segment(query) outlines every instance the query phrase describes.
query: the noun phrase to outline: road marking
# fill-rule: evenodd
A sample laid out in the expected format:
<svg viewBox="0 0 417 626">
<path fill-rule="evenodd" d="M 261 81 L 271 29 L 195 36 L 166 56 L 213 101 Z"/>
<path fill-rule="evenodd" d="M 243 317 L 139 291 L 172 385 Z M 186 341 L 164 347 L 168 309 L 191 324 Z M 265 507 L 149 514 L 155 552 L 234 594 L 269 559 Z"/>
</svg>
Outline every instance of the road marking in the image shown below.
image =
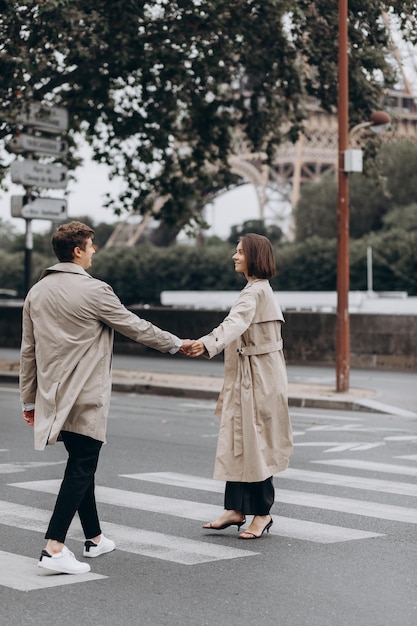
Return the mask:
<svg viewBox="0 0 417 626">
<path fill-rule="evenodd" d="M 311 461 L 311 463 L 343 467 L 353 469 L 357 469 L 377 472 L 388 473 L 412 476 L 417 476 L 417 467 L 390 464 L 352 459 L 337 459 L 333 460 L 317 460 Z"/>
<path fill-rule="evenodd" d="M 192 565 L 207 562 L 254 556 L 260 553 L 254 551 L 199 541 L 121 525 L 103 521 L 102 523 L 103 531 L 114 539 L 118 550 L 187 565 Z M 43 533 L 49 520 L 50 512 L 35 508 L 4 501 L 0 503 L 0 523 L 17 528 Z M 75 518 L 68 533 L 68 539 L 80 540 L 80 547 L 85 539 L 77 517 Z"/>
<path fill-rule="evenodd" d="M 407 523 L 417 524 L 417 509 L 361 500 L 324 495 L 314 493 L 294 491 L 285 489 L 276 489 L 275 502 L 281 503 L 336 511 L 356 515 Z M 201 477 L 167 472 L 163 473 L 147 473 L 127 475 L 122 476 L 129 478 L 185 488 L 221 493 L 224 491 L 224 484 L 218 481 Z"/>
<path fill-rule="evenodd" d="M 387 493 L 391 493 L 399 495 L 417 496 L 417 485 L 405 483 L 375 479 L 365 478 L 348 475 L 333 474 L 325 472 L 315 472 L 289 468 L 279 476 L 281 480 L 294 480 L 303 482 L 318 483 L 335 486 Z"/>
<path fill-rule="evenodd" d="M 27 470 L 41 467 L 52 466 L 62 464 L 66 461 L 48 462 L 21 462 L 17 461 L 10 463 L 0 464 L 0 474 L 5 474 L 12 473 L 23 472 Z"/>
<path fill-rule="evenodd" d="M 6 587 L 20 591 L 29 591 L 49 588 L 66 585 L 89 582 L 94 580 L 107 578 L 108 577 L 90 572 L 85 574 L 69 575 L 49 573 L 45 570 L 38 568 L 36 560 L 25 556 L 9 553 L 4 551 L 0 551 L 0 559 L 1 563 L 0 574 L 0 586 Z"/>
<path fill-rule="evenodd" d="M 317 421 L 318 420 L 322 421 L 323 420 L 355 422 L 353 421 L 363 422 L 363 418 L 348 416 L 350 417 L 345 417 L 329 415 L 317 414 L 317 408 L 313 411 L 307 413 L 303 412 L 299 412 L 294 406 L 291 410 L 291 412 L 294 412 L 294 418 L 303 417 L 311 418 Z"/>
<path fill-rule="evenodd" d="M 348 424 L 343 426 L 323 425 L 319 425 L 308 428 L 308 432 L 317 432 L 321 431 L 334 432 L 367 432 L 371 433 L 380 432 L 388 432 L 393 431 L 398 432 L 398 428 L 380 428 L 374 427 L 370 428 L 361 426 L 356 424 Z"/>
<path fill-rule="evenodd" d="M 346 476 L 342 474 L 332 474 L 325 472 L 316 472 L 289 468 L 278 474 L 279 480 L 297 480 L 304 482 L 327 485 L 335 485 L 339 487 L 350 487 L 354 489 L 361 489 L 386 493 L 392 493 L 409 496 L 417 496 L 417 485 L 413 485 L 408 483 L 402 483 L 386 480 L 381 480 L 374 478 L 364 478 L 357 476 Z M 215 489 L 210 489 L 211 479 L 207 478 L 199 478 L 195 481 L 194 486 L 190 487 L 186 474 L 170 474 L 174 477 L 181 476 L 182 484 L 170 483 L 179 486 L 189 487 L 193 489 L 198 489 L 197 485 L 200 483 L 203 490 L 213 491 Z M 160 474 L 121 474 L 124 476 L 131 478 L 146 476 L 153 476 L 157 477 Z M 215 490 L 221 493 L 224 489 L 223 483 L 216 481 L 212 481 L 218 485 Z M 165 473 L 164 476 L 169 477 L 170 473 Z M 21 485 L 26 483 L 17 483 L 17 486 Z M 168 478 L 166 484 L 170 484 Z M 150 477 L 145 480 L 151 480 Z M 154 482 L 158 482 L 157 478 Z"/>
<path fill-rule="evenodd" d="M 396 456 L 392 457 L 395 458 L 409 460 L 417 461 L 417 455 L 403 455 L 401 456 Z"/>
<path fill-rule="evenodd" d="M 413 435 L 401 435 L 399 436 L 393 436 L 385 437 L 386 442 L 387 441 L 401 441 L 399 442 L 406 441 L 417 441 L 417 436 Z"/>
<path fill-rule="evenodd" d="M 355 451 L 362 451 L 386 445 L 385 442 L 373 443 L 364 443 L 352 442 L 348 443 L 332 442 L 295 442 L 293 446 L 312 447 L 325 447 L 332 446 L 327 449 L 323 451 L 324 453 L 343 452 L 348 450 Z"/>
<path fill-rule="evenodd" d="M 221 507 L 204 503 L 186 500 L 176 499 L 105 487 L 96 487 L 96 500 L 101 503 L 134 509 L 142 510 L 194 520 L 205 521 L 218 517 L 223 510 Z M 271 534 L 322 543 L 329 543 L 354 540 L 382 536 L 378 533 L 371 533 L 354 529 L 283 517 L 274 516 L 274 526 Z M 11 486 L 43 492 L 57 494 L 60 484 L 60 480 L 46 480 L 12 484 Z"/>
</svg>

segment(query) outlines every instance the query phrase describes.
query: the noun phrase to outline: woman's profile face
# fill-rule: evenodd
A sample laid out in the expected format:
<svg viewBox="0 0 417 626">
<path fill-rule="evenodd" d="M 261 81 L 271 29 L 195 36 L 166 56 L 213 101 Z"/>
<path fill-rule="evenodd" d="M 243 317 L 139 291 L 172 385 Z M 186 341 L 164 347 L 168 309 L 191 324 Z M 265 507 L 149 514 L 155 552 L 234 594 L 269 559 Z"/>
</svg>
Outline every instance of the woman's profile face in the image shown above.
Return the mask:
<svg viewBox="0 0 417 626">
<path fill-rule="evenodd" d="M 235 271 L 243 274 L 247 277 L 248 272 L 246 259 L 243 250 L 242 244 L 240 241 L 237 245 L 235 254 L 233 255 L 232 259 L 235 265 Z"/>
</svg>

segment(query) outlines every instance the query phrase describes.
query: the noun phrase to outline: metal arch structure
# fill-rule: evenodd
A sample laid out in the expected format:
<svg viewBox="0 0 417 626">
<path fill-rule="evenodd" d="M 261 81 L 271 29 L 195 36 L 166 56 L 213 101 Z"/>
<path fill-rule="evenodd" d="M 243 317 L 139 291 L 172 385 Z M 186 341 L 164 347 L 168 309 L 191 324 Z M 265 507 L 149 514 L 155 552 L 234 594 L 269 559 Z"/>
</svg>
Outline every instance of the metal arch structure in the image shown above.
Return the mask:
<svg viewBox="0 0 417 626">
<path fill-rule="evenodd" d="M 299 137 L 296 143 L 285 143 L 280 146 L 273 163 L 269 166 L 263 153 L 251 153 L 236 139 L 236 153 L 228 159 L 233 173 L 254 186 L 258 201 L 259 219 L 269 219 L 282 226 L 286 222 L 287 239 L 293 239 L 292 209 L 299 199 L 301 185 L 320 181 L 323 176 L 337 171 L 338 141 L 337 117 L 324 111 L 315 102 L 307 104 L 308 116 L 305 123 L 305 131 Z M 402 91 L 390 90 L 384 96 L 382 107 L 391 114 L 393 128 L 384 134 L 384 142 L 410 141 L 417 144 L 417 104 L 415 98 L 406 89 Z M 128 215 L 124 221 L 119 223 L 104 247 L 131 246 L 136 244 L 142 234 L 169 197 L 155 199 L 152 210 L 144 216 L 134 212 Z M 364 136 L 359 132 L 352 141 L 354 146 L 360 146 Z"/>
<path fill-rule="evenodd" d="M 135 245 L 152 221 L 155 215 L 157 215 L 170 196 L 167 195 L 156 198 L 150 211 L 143 215 L 135 211 L 130 212 L 123 222 L 119 222 L 103 248 L 120 247 L 131 247 Z"/>
</svg>

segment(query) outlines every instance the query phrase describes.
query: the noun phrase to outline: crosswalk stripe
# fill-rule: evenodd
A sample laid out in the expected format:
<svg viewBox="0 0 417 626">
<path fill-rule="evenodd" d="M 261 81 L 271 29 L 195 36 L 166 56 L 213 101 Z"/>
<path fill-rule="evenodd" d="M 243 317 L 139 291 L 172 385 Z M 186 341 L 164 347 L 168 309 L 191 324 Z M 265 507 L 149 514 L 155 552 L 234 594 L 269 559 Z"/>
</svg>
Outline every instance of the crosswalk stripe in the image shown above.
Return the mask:
<svg viewBox="0 0 417 626">
<path fill-rule="evenodd" d="M 331 425 L 319 425 L 308 428 L 308 432 L 321 432 L 325 431 L 330 432 L 364 433 L 387 432 L 395 432 L 398 430 L 394 428 L 374 427 L 364 427 L 357 424 L 349 424 L 342 426 L 335 425 L 329 424 Z"/>
<path fill-rule="evenodd" d="M 385 442 L 367 443 L 350 442 L 348 443 L 324 442 L 295 442 L 294 447 L 320 447 L 329 448 L 323 452 L 327 453 L 344 452 L 348 450 L 355 451 L 363 451 L 386 445 Z"/>
<path fill-rule="evenodd" d="M 404 465 L 382 463 L 363 460 L 351 459 L 335 459 L 333 460 L 319 460 L 311 461 L 311 463 L 343 467 L 353 469 L 357 469 L 377 472 L 388 473 L 412 476 L 417 476 L 417 467 L 413 467 Z"/>
<path fill-rule="evenodd" d="M 6 587 L 20 591 L 30 591 L 49 588 L 66 585 L 89 582 L 94 580 L 107 578 L 108 577 L 90 572 L 74 576 L 70 575 L 65 576 L 63 575 L 49 574 L 44 570 L 38 569 L 36 561 L 32 558 L 3 551 L 0 550 L 0 559 L 1 563 L 0 574 L 0 586 Z"/>
<path fill-rule="evenodd" d="M 205 562 L 255 556 L 257 552 L 210 543 L 129 527 L 108 522 L 102 522 L 103 530 L 115 540 L 118 550 L 187 565 L 193 565 Z M 50 516 L 50 512 L 35 508 L 4 501 L 0 503 L 0 524 L 37 532 L 44 532 Z M 68 538 L 84 542 L 84 534 L 76 517 L 68 533 Z"/>
<path fill-rule="evenodd" d="M 292 480 L 343 487 L 394 494 L 412 496 L 417 496 L 417 485 L 392 481 L 358 477 L 350 475 L 342 475 L 323 472 L 315 472 L 289 468 L 279 476 L 281 480 Z"/>
<path fill-rule="evenodd" d="M 417 435 L 399 435 L 397 436 L 393 436 L 385 437 L 384 439 L 388 441 L 404 442 L 415 441 L 417 440 Z"/>
<path fill-rule="evenodd" d="M 52 466 L 62 464 L 66 461 L 58 461 L 56 462 L 16 462 L 0 464 L 0 474 L 14 473 L 21 472 L 32 469 L 41 467 Z"/>
<path fill-rule="evenodd" d="M 217 506 L 187 500 L 175 499 L 105 487 L 96 487 L 96 498 L 98 502 L 106 504 L 149 511 L 200 521 L 206 521 L 218 517 L 222 509 Z M 376 537 L 383 535 L 359 530 L 307 521 L 279 516 L 274 516 L 274 525 L 272 534 L 322 543 L 331 543 Z M 61 481 L 53 480 L 13 483 L 11 486 L 56 494 Z"/>
<path fill-rule="evenodd" d="M 285 489 L 276 489 L 275 502 L 281 503 L 335 511 L 374 518 L 407 523 L 417 524 L 417 508 L 403 507 L 375 502 L 324 495 L 316 493 L 293 491 Z M 224 492 L 224 484 L 214 480 L 200 477 L 168 472 L 157 473 L 123 474 L 124 477 L 168 485 L 220 493 Z"/>
</svg>

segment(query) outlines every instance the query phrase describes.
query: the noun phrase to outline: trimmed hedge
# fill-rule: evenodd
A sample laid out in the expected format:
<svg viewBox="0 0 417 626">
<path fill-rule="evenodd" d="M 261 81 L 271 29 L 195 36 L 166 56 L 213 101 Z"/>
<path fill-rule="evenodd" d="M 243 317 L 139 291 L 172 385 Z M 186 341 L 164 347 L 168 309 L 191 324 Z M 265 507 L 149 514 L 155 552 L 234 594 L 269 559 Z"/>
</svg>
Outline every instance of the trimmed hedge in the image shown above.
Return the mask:
<svg viewBox="0 0 417 626">
<path fill-rule="evenodd" d="M 240 290 L 244 284 L 243 276 L 235 273 L 232 258 L 236 246 L 226 243 L 213 245 L 176 245 L 169 248 L 159 248 L 148 244 L 129 248 L 102 249 L 95 255 L 91 272 L 94 276 L 111 284 L 125 305 L 145 304 L 160 305 L 160 293 L 164 290 Z M 417 232 L 395 229 L 350 241 L 351 290 L 367 290 L 366 250 L 369 245 L 373 247 L 373 287 L 375 291 L 406 291 L 411 295 L 417 295 Z M 277 274 L 271 282 L 275 291 L 332 291 L 336 290 L 337 268 L 337 241 L 312 237 L 302 243 L 288 243 L 276 246 Z M 2 288 L 17 289 L 20 297 L 24 296 L 24 257 L 23 253 L 0 253 L 0 284 Z M 35 282 L 43 268 L 55 262 L 53 257 L 46 257 L 33 253 L 33 281 Z"/>
</svg>

